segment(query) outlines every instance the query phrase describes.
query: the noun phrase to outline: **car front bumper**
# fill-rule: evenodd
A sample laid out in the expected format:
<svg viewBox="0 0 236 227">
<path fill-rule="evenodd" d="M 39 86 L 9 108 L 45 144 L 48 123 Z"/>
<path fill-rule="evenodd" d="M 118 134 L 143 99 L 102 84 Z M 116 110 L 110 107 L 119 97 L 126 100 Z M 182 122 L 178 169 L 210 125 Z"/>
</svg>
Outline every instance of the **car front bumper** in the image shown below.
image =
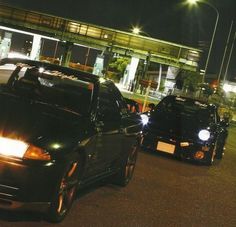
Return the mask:
<svg viewBox="0 0 236 227">
<path fill-rule="evenodd" d="M 213 146 L 211 145 L 213 144 L 209 144 L 202 142 L 196 142 L 185 140 L 176 139 L 176 138 L 167 137 L 152 135 L 143 135 L 141 141 L 141 147 L 143 150 L 157 152 L 167 153 L 176 157 L 181 157 L 181 158 L 194 160 L 200 162 L 207 162 L 211 156 Z"/>
<path fill-rule="evenodd" d="M 9 159 L 0 157 L 0 208 L 14 210 L 32 210 L 45 211 L 49 206 L 59 180 L 63 167 L 55 162 L 49 162 L 27 161 Z"/>
</svg>

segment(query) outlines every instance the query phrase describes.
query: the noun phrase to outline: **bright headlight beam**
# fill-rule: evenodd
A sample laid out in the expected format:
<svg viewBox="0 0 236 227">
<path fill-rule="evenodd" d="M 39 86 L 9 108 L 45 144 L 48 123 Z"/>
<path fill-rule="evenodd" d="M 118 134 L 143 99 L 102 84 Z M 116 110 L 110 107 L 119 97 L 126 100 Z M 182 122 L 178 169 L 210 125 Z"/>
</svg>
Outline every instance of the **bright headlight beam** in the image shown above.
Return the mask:
<svg viewBox="0 0 236 227">
<path fill-rule="evenodd" d="M 140 116 L 142 120 L 143 125 L 146 125 L 148 123 L 149 119 L 149 117 L 145 114 L 141 114 Z"/>
<path fill-rule="evenodd" d="M 207 141 L 210 137 L 210 132 L 208 130 L 202 129 L 204 130 L 200 130 L 198 134 L 198 137 L 203 141 Z"/>
<path fill-rule="evenodd" d="M 42 67 L 39 68 L 39 73 L 42 73 L 46 70 Z"/>
<path fill-rule="evenodd" d="M 24 155 L 29 145 L 21 141 L 7 138 L 0 137 L 0 153 L 1 155 L 12 156 L 16 157 L 23 158 Z"/>
</svg>

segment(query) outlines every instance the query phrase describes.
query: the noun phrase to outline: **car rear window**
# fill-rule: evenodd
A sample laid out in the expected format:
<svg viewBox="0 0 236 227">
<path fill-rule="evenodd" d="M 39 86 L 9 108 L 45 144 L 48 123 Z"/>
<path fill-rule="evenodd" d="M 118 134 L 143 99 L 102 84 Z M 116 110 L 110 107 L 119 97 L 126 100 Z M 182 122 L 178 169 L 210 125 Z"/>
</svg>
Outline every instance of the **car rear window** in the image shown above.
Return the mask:
<svg viewBox="0 0 236 227">
<path fill-rule="evenodd" d="M 11 91 L 18 95 L 23 97 L 48 103 L 52 104 L 78 112 L 81 114 L 85 114 L 89 111 L 92 99 L 94 84 L 88 81 L 81 80 L 78 75 L 68 74 L 59 70 L 50 70 L 40 67 L 33 66 L 29 65 L 19 65 L 9 68 L 9 65 L 5 70 L 5 75 L 1 77 L 0 83 L 9 87 Z M 1 66 L 2 68 L 5 66 Z"/>
</svg>

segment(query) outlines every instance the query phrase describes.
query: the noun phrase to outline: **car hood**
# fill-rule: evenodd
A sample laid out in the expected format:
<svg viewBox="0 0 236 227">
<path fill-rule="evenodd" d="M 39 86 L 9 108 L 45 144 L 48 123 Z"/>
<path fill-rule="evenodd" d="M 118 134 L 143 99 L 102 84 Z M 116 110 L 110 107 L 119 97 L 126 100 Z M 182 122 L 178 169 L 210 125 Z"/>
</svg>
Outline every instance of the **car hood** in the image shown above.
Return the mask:
<svg viewBox="0 0 236 227">
<path fill-rule="evenodd" d="M 0 115 L 0 135 L 6 137 L 18 139 L 43 147 L 47 146 L 49 141 L 60 142 L 68 140 L 73 140 L 78 133 L 77 128 L 83 129 L 84 125 L 83 124 L 84 121 L 82 116 L 77 113 L 55 106 L 41 102 L 33 101 L 29 99 L 23 99 L 17 96 L 12 95 L 0 94 L 0 104 L 1 108 Z"/>
</svg>

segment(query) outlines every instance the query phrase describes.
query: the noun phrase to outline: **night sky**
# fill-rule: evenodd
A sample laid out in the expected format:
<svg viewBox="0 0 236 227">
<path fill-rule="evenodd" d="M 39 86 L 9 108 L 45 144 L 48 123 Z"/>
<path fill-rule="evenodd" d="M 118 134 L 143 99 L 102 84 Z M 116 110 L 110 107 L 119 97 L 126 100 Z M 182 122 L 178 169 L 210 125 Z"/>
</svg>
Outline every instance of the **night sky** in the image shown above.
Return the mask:
<svg viewBox="0 0 236 227">
<path fill-rule="evenodd" d="M 199 48 L 199 41 L 204 41 L 210 43 L 216 18 L 216 13 L 211 7 L 203 3 L 199 3 L 197 7 L 191 9 L 180 0 L 90 0 L 82 1 L 70 0 L 0 0 L 2 2 L 15 6 L 63 17 L 126 31 L 130 31 L 132 27 L 137 25 L 141 26 L 143 31 L 152 37 L 181 44 Z M 222 59 L 230 27 L 231 21 L 234 20 L 234 25 L 230 41 L 232 42 L 234 33 L 236 30 L 236 0 L 209 0 L 211 4 L 215 6 L 218 10 L 220 15 L 219 21 L 209 65 L 209 72 L 218 73 Z M 236 43 L 230 63 L 229 71 L 231 78 L 236 78 Z"/>
</svg>

